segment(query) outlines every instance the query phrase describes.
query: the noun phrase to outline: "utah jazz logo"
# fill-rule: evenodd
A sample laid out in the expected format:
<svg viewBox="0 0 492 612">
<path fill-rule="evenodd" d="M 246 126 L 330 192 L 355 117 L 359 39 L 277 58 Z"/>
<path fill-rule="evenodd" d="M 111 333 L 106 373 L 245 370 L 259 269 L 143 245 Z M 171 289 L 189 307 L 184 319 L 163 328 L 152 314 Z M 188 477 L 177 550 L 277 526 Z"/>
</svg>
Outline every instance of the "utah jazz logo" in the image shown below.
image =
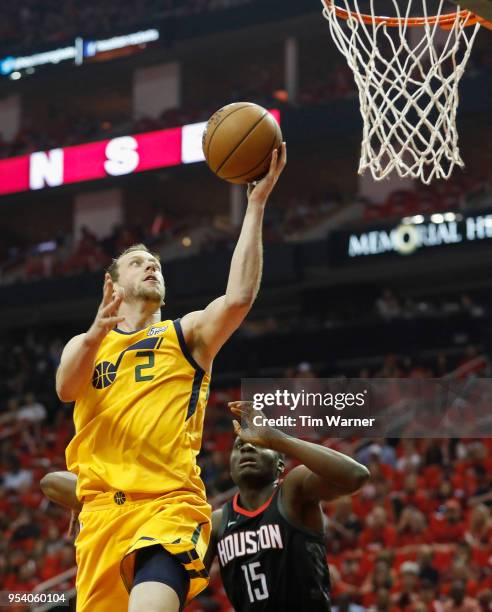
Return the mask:
<svg viewBox="0 0 492 612">
<path fill-rule="evenodd" d="M 116 363 L 105 361 L 96 364 L 92 378 L 92 384 L 95 389 L 103 389 L 112 385 L 116 379 L 118 369 L 125 353 L 132 351 L 136 351 L 136 358 L 145 358 L 147 362 L 136 365 L 135 370 L 135 382 L 142 382 L 151 380 L 155 377 L 147 372 L 153 368 L 155 364 L 155 358 L 154 351 L 160 347 L 164 338 L 162 337 L 155 337 L 142 340 L 132 345 L 123 351 L 119 356 Z"/>
<path fill-rule="evenodd" d="M 113 383 L 116 378 L 117 371 L 117 367 L 112 363 L 107 361 L 103 361 L 96 365 L 93 375 L 92 382 L 93 386 L 97 389 L 101 389 L 105 388 L 109 386 Z"/>
<path fill-rule="evenodd" d="M 126 499 L 125 493 L 121 491 L 117 491 L 114 495 L 114 500 L 117 505 L 122 505 L 125 503 Z"/>
</svg>

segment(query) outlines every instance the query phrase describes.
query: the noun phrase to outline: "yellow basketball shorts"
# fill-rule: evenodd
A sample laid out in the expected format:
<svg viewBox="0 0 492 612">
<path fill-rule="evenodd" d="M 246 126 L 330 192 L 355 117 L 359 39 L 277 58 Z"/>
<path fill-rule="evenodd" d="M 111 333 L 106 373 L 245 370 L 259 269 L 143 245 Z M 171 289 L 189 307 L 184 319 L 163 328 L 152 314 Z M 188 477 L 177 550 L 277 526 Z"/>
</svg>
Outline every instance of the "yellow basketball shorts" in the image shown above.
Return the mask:
<svg viewBox="0 0 492 612">
<path fill-rule="evenodd" d="M 128 609 L 129 594 L 133 580 L 135 552 L 142 548 L 160 544 L 180 561 L 188 572 L 190 581 L 187 603 L 207 586 L 209 579 L 203 563 L 211 532 L 211 507 L 202 497 L 190 492 L 176 492 L 155 498 L 135 496 L 121 492 L 101 493 L 85 503 L 79 516 L 80 530 L 75 543 L 77 568 L 76 588 L 77 592 L 77 612 L 93 612 L 124 611 Z"/>
</svg>

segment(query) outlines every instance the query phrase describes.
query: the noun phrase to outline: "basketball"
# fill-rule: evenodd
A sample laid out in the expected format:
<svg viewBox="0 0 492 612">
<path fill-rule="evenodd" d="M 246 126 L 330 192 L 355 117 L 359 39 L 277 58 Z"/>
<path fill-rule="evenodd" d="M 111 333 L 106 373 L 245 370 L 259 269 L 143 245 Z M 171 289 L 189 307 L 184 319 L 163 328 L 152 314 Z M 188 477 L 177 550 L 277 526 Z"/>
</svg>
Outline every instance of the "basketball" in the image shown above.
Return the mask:
<svg viewBox="0 0 492 612">
<path fill-rule="evenodd" d="M 218 177 L 232 183 L 241 184 L 246 184 L 262 178 L 268 171 L 273 150 L 280 147 L 282 143 L 282 133 L 276 120 L 266 109 L 256 104 L 241 102 L 227 105 L 216 112 L 207 123 L 203 138 L 203 150 L 208 166 Z"/>
</svg>

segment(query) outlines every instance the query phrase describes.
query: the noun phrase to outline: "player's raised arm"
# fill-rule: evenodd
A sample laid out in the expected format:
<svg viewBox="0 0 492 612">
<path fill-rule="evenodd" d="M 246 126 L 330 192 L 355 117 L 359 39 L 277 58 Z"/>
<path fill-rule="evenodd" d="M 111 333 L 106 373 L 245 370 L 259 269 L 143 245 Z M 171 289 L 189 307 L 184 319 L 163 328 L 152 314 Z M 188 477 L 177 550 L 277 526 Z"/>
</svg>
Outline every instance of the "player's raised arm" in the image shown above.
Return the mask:
<svg viewBox="0 0 492 612">
<path fill-rule="evenodd" d="M 115 293 L 113 283 L 108 272 L 105 277 L 103 292 L 103 298 L 98 310 L 95 320 L 87 332 L 74 337 L 68 342 L 63 351 L 59 367 L 56 376 L 56 388 L 58 396 L 62 402 L 70 402 L 75 401 L 91 379 L 94 367 L 94 360 L 103 338 L 120 322 L 125 319 L 117 314 L 123 298 L 122 292 Z"/>
<path fill-rule="evenodd" d="M 286 146 L 284 142 L 280 151 L 274 151 L 269 172 L 257 185 L 248 189 L 248 204 L 239 238 L 232 258 L 228 282 L 225 295 L 213 301 L 203 310 L 186 315 L 181 322 L 186 341 L 194 357 L 203 368 L 208 370 L 213 359 L 221 347 L 239 326 L 249 311 L 257 295 L 261 281 L 263 257 L 262 228 L 265 205 L 286 164 L 287 158 Z"/>
<path fill-rule="evenodd" d="M 77 513 L 81 510 L 82 506 L 76 495 L 76 490 L 77 476 L 71 472 L 65 471 L 48 473 L 41 479 L 40 484 L 41 489 L 46 497 L 55 503 L 72 510 Z"/>
<path fill-rule="evenodd" d="M 257 415 L 263 416 L 262 412 L 253 409 L 252 402 L 233 402 L 229 404 L 234 415 L 245 420 L 248 428 L 244 429 L 234 420 L 235 431 L 243 440 L 259 446 L 263 446 L 297 459 L 302 465 L 296 467 L 286 476 L 283 487 L 286 504 L 302 513 L 302 507 L 295 508 L 295 506 L 304 506 L 317 503 L 322 500 L 329 501 L 341 496 L 356 493 L 371 475 L 366 467 L 346 455 L 323 446 L 294 438 L 275 428 L 254 425 L 253 417 Z"/>
</svg>

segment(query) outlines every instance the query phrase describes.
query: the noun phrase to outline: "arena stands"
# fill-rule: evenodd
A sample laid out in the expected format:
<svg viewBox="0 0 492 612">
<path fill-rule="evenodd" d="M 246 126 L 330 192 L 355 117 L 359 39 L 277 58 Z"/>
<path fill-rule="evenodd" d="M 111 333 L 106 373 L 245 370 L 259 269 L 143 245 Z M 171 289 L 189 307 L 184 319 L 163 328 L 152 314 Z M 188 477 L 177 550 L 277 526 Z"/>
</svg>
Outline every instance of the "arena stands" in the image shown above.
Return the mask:
<svg viewBox="0 0 492 612">
<path fill-rule="evenodd" d="M 380 610 L 435 610 L 452 606 L 452 602 L 465 601 L 468 610 L 487 610 L 492 596 L 492 445 L 490 439 L 394 439 L 338 440 L 318 440 L 353 456 L 367 465 L 371 472 L 371 479 L 358 495 L 327 505 L 329 562 L 332 575 L 335 606 L 342 608 L 348 605 Z M 67 533 L 69 514 L 43 499 L 39 489 L 39 480 L 45 473 L 64 468 L 64 449 L 72 434 L 71 410 L 56 399 L 53 380 L 62 345 L 60 337 L 29 335 L 14 342 L 10 350 L 3 346 L 0 360 L 2 371 L 0 443 L 1 465 L 0 502 L 2 589 L 25 591 L 72 568 L 74 563 L 73 546 Z M 202 474 L 210 496 L 218 501 L 230 494 L 232 486 L 228 470 L 228 454 L 234 437 L 226 403 L 239 398 L 239 388 L 213 390 L 210 397 L 201 460 Z M 415 376 L 417 370 L 433 376 L 442 371 L 442 357 L 437 358 L 430 371 L 425 364 L 409 363 L 403 354 L 397 357 L 387 355 L 381 363 L 374 376 Z M 229 610 L 215 571 L 211 586 L 191 609 Z M 299 377 L 317 376 L 306 361 L 284 374 Z M 68 590 L 73 585 L 73 575 L 58 585 Z M 470 354 L 463 353 L 454 362 L 470 360 Z"/>
<path fill-rule="evenodd" d="M 135 121 L 130 112 L 126 114 L 117 109 L 111 113 L 107 110 L 96 115 L 80 111 L 70 112 L 63 108 L 57 109 L 39 126 L 35 126 L 27 119 L 17 133 L 9 140 L 4 139 L 0 132 L 0 159 L 7 158 L 62 146 L 67 146 L 125 135 L 174 127 L 181 125 L 205 121 L 219 108 L 226 103 L 245 100 L 269 107 L 284 109 L 301 107 L 307 108 L 325 105 L 338 100 L 355 100 L 357 96 L 352 74 L 347 65 L 340 63 L 319 67 L 320 76 L 310 75 L 302 81 L 297 100 L 289 101 L 281 76 L 283 68 L 281 62 L 272 62 L 270 66 L 253 63 L 246 64 L 245 69 L 240 71 L 241 78 L 232 78 L 227 87 L 222 83 L 223 93 L 219 88 L 214 90 L 213 96 L 209 94 L 201 101 L 196 90 L 193 95 L 193 101 L 184 100 L 181 107 L 164 110 L 159 117 L 142 117 Z M 486 67 L 477 69 L 478 73 L 486 77 L 487 71 Z M 405 204 L 412 207 L 411 202 L 406 199 Z"/>
<path fill-rule="evenodd" d="M 145 117 L 135 120 L 129 115 L 125 116 L 119 111 L 100 113 L 97 117 L 81 112 L 70 112 L 64 109 L 58 109 L 39 127 L 33 126 L 28 120 L 8 142 L 0 136 L 0 159 L 7 158 L 62 146 L 67 146 L 130 134 L 135 134 L 205 121 L 220 107 L 227 103 L 245 100 L 269 107 L 289 108 L 289 101 L 282 99 L 283 83 L 280 77 L 282 69 L 277 61 L 270 66 L 248 65 L 246 70 L 241 71 L 241 78 L 232 79 L 228 87 L 223 86 L 223 96 L 220 91 L 214 91 L 214 97 L 209 96 L 200 104 L 195 91 L 193 104 L 184 102 L 181 107 L 164 110 L 158 118 Z M 334 100 L 354 97 L 354 85 L 352 76 L 347 66 L 339 65 L 332 72 L 328 69 L 323 82 L 306 82 L 299 95 L 299 102 L 304 106 L 318 105 Z"/>
<path fill-rule="evenodd" d="M 0 27 L 0 38 L 4 49 L 20 47 L 27 48 L 32 45 L 65 43 L 71 38 L 82 35 L 113 32 L 118 29 L 125 30 L 153 20 L 171 17 L 180 17 L 207 12 L 222 11 L 229 8 L 251 3 L 255 0 L 166 0 L 159 2 L 152 0 L 134 0 L 125 3 L 125 10 L 121 10 L 121 2 L 109 1 L 102 4 L 93 0 L 82 4 L 75 1 L 65 2 L 62 7 L 54 1 L 46 1 L 41 4 L 31 0 L 23 2 L 21 10 L 6 6 L 2 12 L 3 18 Z"/>
<path fill-rule="evenodd" d="M 172 253 L 172 245 L 179 246 L 190 231 L 208 228 L 205 240 L 201 241 L 198 252 L 228 251 L 238 233 L 220 214 L 211 219 L 193 216 L 188 212 L 170 211 L 164 206 L 157 209 L 150 224 L 145 227 L 138 225 L 116 225 L 110 235 L 98 239 L 87 227 L 76 240 L 71 234 L 39 236 L 38 241 L 20 245 L 17 236 L 11 237 L 12 247 L 7 234 L 0 256 L 0 285 L 69 276 L 102 270 L 114 255 L 135 242 L 146 242 L 156 251 L 167 249 L 166 253 Z M 361 200 L 355 195 L 351 202 L 347 194 L 340 194 L 336 188 L 312 195 L 290 193 L 288 200 L 274 203 L 267 209 L 265 225 L 265 239 L 267 243 L 316 240 L 324 239 L 331 229 L 341 226 L 335 219 L 343 209 L 353 225 L 363 220 L 368 223 L 396 220 L 407 217 L 443 212 L 465 213 L 479 208 L 484 204 L 492 204 L 492 190 L 489 179 L 471 175 L 458 175 L 448 182 L 423 189 L 417 185 L 411 190 L 392 192 L 384 202 L 359 206 Z M 166 262 L 172 260 L 172 256 L 165 255 Z M 190 249 L 190 253 L 196 253 L 197 249 Z M 347 215 L 351 206 L 354 212 Z M 197 192 L 196 200 L 201 199 Z"/>
<path fill-rule="evenodd" d="M 364 219 L 371 222 L 383 219 L 395 219 L 417 215 L 426 215 L 437 212 L 460 211 L 477 207 L 482 197 L 488 195 L 490 191 L 489 181 L 484 177 L 457 174 L 451 180 L 439 184 L 435 183 L 430 186 L 416 185 L 413 189 L 394 191 L 387 196 L 386 201 L 368 205 L 364 210 Z"/>
</svg>

